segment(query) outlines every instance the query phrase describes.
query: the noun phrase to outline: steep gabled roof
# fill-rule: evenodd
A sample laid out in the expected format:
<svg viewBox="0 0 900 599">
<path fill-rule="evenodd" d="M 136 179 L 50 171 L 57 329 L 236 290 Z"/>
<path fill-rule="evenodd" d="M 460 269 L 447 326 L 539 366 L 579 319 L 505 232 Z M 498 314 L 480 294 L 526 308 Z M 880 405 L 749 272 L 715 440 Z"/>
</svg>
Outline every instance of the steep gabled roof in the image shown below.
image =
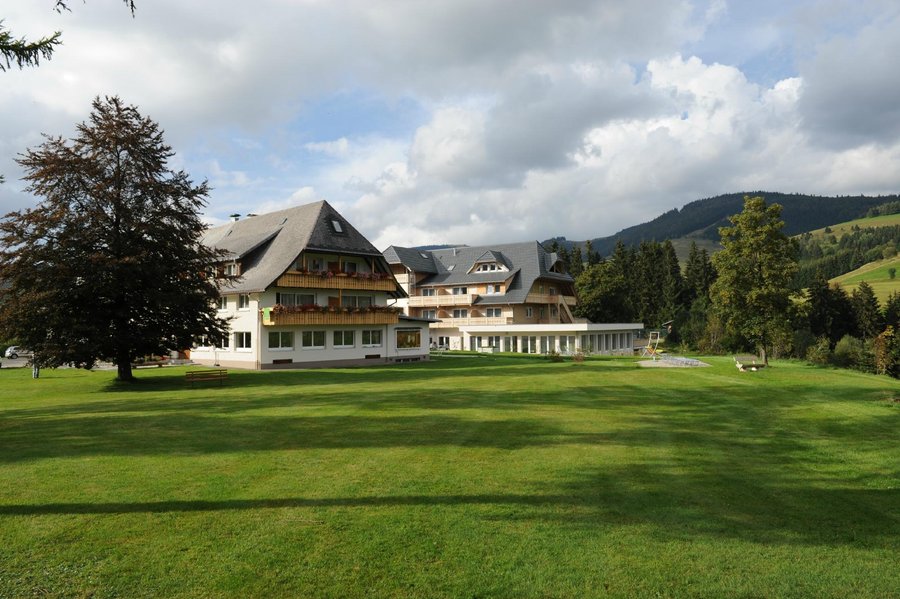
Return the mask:
<svg viewBox="0 0 900 599">
<path fill-rule="evenodd" d="M 393 246 L 384 252 L 390 263 L 401 263 L 417 272 L 434 274 L 417 283 L 419 287 L 452 285 L 461 286 L 472 284 L 509 281 L 506 293 L 495 296 L 483 296 L 478 300 L 480 304 L 501 303 L 523 303 L 534 282 L 539 278 L 554 280 L 563 283 L 573 283 L 571 275 L 549 272 L 555 261 L 538 241 L 519 243 L 472 247 L 461 247 L 429 251 Z M 497 261 L 507 265 L 510 271 L 469 272 L 470 268 L 478 261 Z M 424 260 L 421 256 L 406 261 L 413 254 L 429 254 L 431 258 L 431 271 L 415 267 Z M 482 260 L 487 256 L 490 260 Z"/>
<path fill-rule="evenodd" d="M 209 229 L 201 241 L 211 247 L 227 252 L 226 259 L 242 258 L 241 277 L 228 288 L 229 292 L 240 293 L 263 291 L 270 286 L 287 270 L 302 251 L 309 250 L 366 256 L 375 258 L 387 272 L 386 264 L 380 252 L 326 201 L 314 203 L 251 217 Z"/>
</svg>

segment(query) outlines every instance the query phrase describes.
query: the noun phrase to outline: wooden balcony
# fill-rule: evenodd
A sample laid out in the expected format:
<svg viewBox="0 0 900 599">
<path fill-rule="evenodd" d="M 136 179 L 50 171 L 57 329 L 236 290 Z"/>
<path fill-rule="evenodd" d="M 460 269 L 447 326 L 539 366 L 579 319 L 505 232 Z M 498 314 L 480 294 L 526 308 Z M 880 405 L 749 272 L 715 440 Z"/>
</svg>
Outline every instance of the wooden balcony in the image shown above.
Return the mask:
<svg viewBox="0 0 900 599">
<path fill-rule="evenodd" d="M 509 317 L 477 317 L 455 318 L 447 318 L 439 317 L 441 322 L 430 324 L 430 328 L 443 328 L 465 326 L 498 326 L 502 325 L 513 324 L 513 318 Z"/>
<path fill-rule="evenodd" d="M 334 312 L 315 310 L 316 311 L 274 313 L 271 308 L 266 308 L 262 311 L 262 322 L 263 326 L 312 325 L 383 325 L 396 324 L 399 320 L 399 314 L 391 312 Z"/>
<path fill-rule="evenodd" d="M 569 306 L 575 306 L 577 303 L 576 297 L 572 296 L 553 294 L 547 294 L 529 293 L 526 298 L 526 303 L 543 304 L 557 304 L 564 303 Z"/>
<path fill-rule="evenodd" d="M 408 307 L 427 307 L 450 306 L 471 306 L 479 296 L 478 294 L 462 294 L 458 295 L 446 294 L 431 296 L 412 296 L 408 298 Z"/>
<path fill-rule="evenodd" d="M 318 274 L 307 274 L 296 272 L 287 272 L 276 281 L 276 287 L 296 288 L 328 289 L 379 291 L 395 291 L 396 283 L 393 277 L 388 276 L 378 279 L 364 278 L 339 275 L 324 277 Z"/>
</svg>

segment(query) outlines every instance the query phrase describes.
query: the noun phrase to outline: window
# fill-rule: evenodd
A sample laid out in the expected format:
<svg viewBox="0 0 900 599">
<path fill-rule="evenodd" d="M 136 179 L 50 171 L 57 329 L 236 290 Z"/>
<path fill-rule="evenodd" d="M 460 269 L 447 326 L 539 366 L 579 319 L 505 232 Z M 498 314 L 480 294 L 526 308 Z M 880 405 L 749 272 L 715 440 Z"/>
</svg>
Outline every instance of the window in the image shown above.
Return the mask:
<svg viewBox="0 0 900 599">
<path fill-rule="evenodd" d="M 500 294 L 501 292 L 501 285 L 497 284 L 489 284 L 486 289 L 486 293 L 489 294 Z"/>
<path fill-rule="evenodd" d="M 289 293 L 276 293 L 276 304 L 280 304 L 286 306 L 298 306 L 316 304 L 315 295 L 311 294 Z"/>
<path fill-rule="evenodd" d="M 229 307 L 228 306 L 227 296 L 220 296 L 218 299 L 217 305 L 217 309 L 220 310 L 225 310 Z"/>
<path fill-rule="evenodd" d="M 349 273 L 358 273 L 358 267 L 357 263 L 353 262 L 345 262 L 343 265 L 344 272 Z"/>
<path fill-rule="evenodd" d="M 548 291 L 549 295 L 556 295 L 557 293 L 557 291 L 555 287 L 549 287 Z"/>
<path fill-rule="evenodd" d="M 382 344 L 382 331 L 377 329 L 373 330 L 362 330 L 362 347 L 380 347 Z"/>
<path fill-rule="evenodd" d="M 237 265 L 236 263 L 230 263 L 225 265 L 224 272 L 225 276 L 237 276 L 238 272 Z"/>
<path fill-rule="evenodd" d="M 313 271 L 320 271 L 325 269 L 324 259 L 320 258 L 311 258 L 309 262 L 310 264 L 309 269 Z"/>
<path fill-rule="evenodd" d="M 238 309 L 249 309 L 250 305 L 250 299 L 248 294 L 240 294 L 238 297 Z"/>
<path fill-rule="evenodd" d="M 325 346 L 325 331 L 316 330 L 318 331 L 303 331 L 301 338 L 301 345 L 303 349 L 323 349 Z"/>
<path fill-rule="evenodd" d="M 540 307 L 539 310 L 539 316 L 540 318 L 544 318 L 545 316 L 545 309 L 544 307 Z"/>
<path fill-rule="evenodd" d="M 363 296 L 343 295 L 341 302 L 342 307 L 357 308 L 364 308 L 371 307 L 373 302 L 371 296 Z"/>
<path fill-rule="evenodd" d="M 335 232 L 336 233 L 340 234 L 344 233 L 344 230 L 341 222 L 335 219 L 332 219 L 331 222 L 333 228 Z"/>
<path fill-rule="evenodd" d="M 230 342 L 229 335 L 224 335 L 219 341 L 217 345 L 218 349 L 224 349 L 226 350 L 230 348 Z"/>
<path fill-rule="evenodd" d="M 251 332 L 235 332 L 235 345 L 237 349 L 251 349 Z"/>
<path fill-rule="evenodd" d="M 468 316 L 468 310 L 466 309 L 454 309 L 453 312 L 453 318 L 467 318 Z"/>
<path fill-rule="evenodd" d="M 268 349 L 292 349 L 294 337 L 293 332 L 268 332 Z"/>
<path fill-rule="evenodd" d="M 452 294 L 455 295 L 464 295 L 468 293 L 467 288 L 468 287 L 456 287 L 452 288 Z"/>
<path fill-rule="evenodd" d="M 555 306 L 550 306 L 551 316 L 557 316 L 558 312 L 557 307 Z"/>
<path fill-rule="evenodd" d="M 432 288 L 425 288 L 421 289 L 421 295 L 427 297 L 432 297 L 436 295 L 436 289 Z"/>
<path fill-rule="evenodd" d="M 354 346 L 354 330 L 335 330 L 333 333 L 333 347 L 341 347 L 345 348 Z"/>
<path fill-rule="evenodd" d="M 532 318 L 533 316 L 533 308 L 531 307 L 527 307 L 526 310 L 526 317 L 528 318 Z"/>
<path fill-rule="evenodd" d="M 422 312 L 422 317 L 425 318 L 431 319 L 435 319 L 437 318 L 436 314 L 436 310 L 425 310 L 423 311 Z"/>
<path fill-rule="evenodd" d="M 208 335 L 200 335 L 194 339 L 193 347 L 212 347 L 212 344 L 210 343 Z"/>
<path fill-rule="evenodd" d="M 421 329 L 397 329 L 396 331 L 397 349 L 418 349 L 421 345 Z"/>
<path fill-rule="evenodd" d="M 488 317 L 501 317 L 502 315 L 502 309 L 500 308 L 490 308 L 486 309 L 485 314 Z"/>
</svg>

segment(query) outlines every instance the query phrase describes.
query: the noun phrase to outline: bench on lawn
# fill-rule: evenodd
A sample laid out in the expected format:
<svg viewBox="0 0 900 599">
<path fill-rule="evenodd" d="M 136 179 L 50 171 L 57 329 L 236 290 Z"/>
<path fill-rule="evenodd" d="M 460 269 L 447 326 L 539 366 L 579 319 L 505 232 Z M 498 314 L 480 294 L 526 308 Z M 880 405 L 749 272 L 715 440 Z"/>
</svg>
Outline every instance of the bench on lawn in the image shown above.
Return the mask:
<svg viewBox="0 0 900 599">
<path fill-rule="evenodd" d="M 209 370 L 189 371 L 185 373 L 186 380 L 193 386 L 195 382 L 214 381 L 219 381 L 220 385 L 222 384 L 227 377 L 227 369 L 216 369 L 214 370 Z"/>
<path fill-rule="evenodd" d="M 758 357 L 751 355 L 738 355 L 733 357 L 736 366 L 741 372 L 752 371 L 754 372 L 765 367 L 765 364 L 761 362 L 757 363 Z"/>
</svg>

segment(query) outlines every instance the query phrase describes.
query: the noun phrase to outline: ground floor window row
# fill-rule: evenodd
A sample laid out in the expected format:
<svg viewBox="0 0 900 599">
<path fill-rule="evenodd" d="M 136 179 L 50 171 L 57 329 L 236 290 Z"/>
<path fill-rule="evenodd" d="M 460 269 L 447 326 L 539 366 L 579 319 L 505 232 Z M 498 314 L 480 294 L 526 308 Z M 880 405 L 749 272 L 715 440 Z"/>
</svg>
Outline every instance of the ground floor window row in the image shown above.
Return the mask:
<svg viewBox="0 0 900 599">
<path fill-rule="evenodd" d="M 267 350 L 322 349 L 329 347 L 336 349 L 346 349 L 358 347 L 366 348 L 383 347 L 384 331 L 380 329 L 366 329 L 360 330 L 340 329 L 331 331 L 319 330 L 289 331 L 269 331 L 266 336 Z M 422 332 L 421 328 L 399 328 L 395 330 L 397 349 L 416 349 L 421 347 Z M 230 351 L 232 342 L 236 349 L 252 349 L 252 332 L 238 331 L 224 338 L 217 348 Z M 203 336 L 198 340 L 196 347 L 212 347 Z"/>
<path fill-rule="evenodd" d="M 325 349 L 328 336 L 326 330 L 306 330 L 300 332 L 288 331 L 269 331 L 268 336 L 268 350 L 293 350 L 299 340 L 299 349 Z M 331 347 L 339 349 L 357 348 L 357 344 L 362 347 L 381 347 L 383 343 L 383 331 L 379 329 L 364 330 L 358 331 L 350 329 L 346 330 L 333 330 L 330 337 Z"/>
<path fill-rule="evenodd" d="M 511 335 L 507 336 L 495 335 L 470 335 L 467 342 L 463 336 L 459 340 L 459 349 L 467 349 L 471 351 L 498 351 L 520 353 L 539 353 L 544 354 L 552 352 L 565 353 L 583 352 L 588 353 L 599 353 L 628 351 L 632 349 L 634 340 L 634 332 L 618 332 L 616 333 L 605 333 L 577 335 L 522 335 Z M 450 337 L 441 336 L 430 340 L 432 347 L 451 348 L 455 345 Z"/>
</svg>

